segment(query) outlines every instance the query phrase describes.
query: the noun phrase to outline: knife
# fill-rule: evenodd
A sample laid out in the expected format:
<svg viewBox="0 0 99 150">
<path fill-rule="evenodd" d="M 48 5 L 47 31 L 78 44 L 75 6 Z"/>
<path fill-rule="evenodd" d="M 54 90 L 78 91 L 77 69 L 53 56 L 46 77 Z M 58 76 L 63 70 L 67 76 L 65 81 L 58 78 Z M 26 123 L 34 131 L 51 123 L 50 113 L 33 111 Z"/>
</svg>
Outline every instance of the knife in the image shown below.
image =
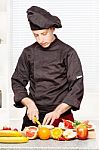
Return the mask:
<svg viewBox="0 0 99 150">
<path fill-rule="evenodd" d="M 39 120 L 38 121 L 37 117 L 34 116 L 34 120 L 36 124 L 37 123 L 40 127 L 41 125 L 41 124 Z"/>
</svg>

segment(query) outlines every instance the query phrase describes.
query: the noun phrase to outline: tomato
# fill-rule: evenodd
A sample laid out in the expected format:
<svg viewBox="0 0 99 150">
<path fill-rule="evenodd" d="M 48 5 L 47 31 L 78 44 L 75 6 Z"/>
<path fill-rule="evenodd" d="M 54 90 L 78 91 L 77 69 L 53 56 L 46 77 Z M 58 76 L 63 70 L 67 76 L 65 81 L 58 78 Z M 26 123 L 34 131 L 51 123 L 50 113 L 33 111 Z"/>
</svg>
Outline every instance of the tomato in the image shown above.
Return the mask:
<svg viewBox="0 0 99 150">
<path fill-rule="evenodd" d="M 79 126 L 78 124 L 77 131 L 77 136 L 80 140 L 84 140 L 88 138 L 88 129 L 86 125 L 82 124 L 80 124 Z"/>
</svg>

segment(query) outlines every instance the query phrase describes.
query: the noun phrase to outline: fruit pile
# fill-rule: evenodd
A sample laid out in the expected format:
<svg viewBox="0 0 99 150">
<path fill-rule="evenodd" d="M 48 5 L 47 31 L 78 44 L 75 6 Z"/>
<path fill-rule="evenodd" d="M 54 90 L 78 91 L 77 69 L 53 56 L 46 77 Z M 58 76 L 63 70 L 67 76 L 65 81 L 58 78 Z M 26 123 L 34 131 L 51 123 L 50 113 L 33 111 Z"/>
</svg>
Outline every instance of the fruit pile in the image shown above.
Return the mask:
<svg viewBox="0 0 99 150">
<path fill-rule="evenodd" d="M 81 140 L 84 140 L 88 138 L 88 123 L 84 122 L 77 122 L 79 121 L 72 122 L 68 120 L 63 120 L 63 122 L 60 122 L 59 126 L 58 127 L 54 127 L 54 125 L 51 129 L 49 126 L 50 125 L 45 126 L 41 126 L 39 127 L 33 126 L 25 127 L 25 130 L 24 128 L 23 132 L 27 138 L 28 137 L 29 139 L 33 139 L 40 138 L 42 140 L 47 140 L 51 138 L 56 140 L 60 140 L 64 141 L 67 140 L 71 140 L 77 138 Z"/>
<path fill-rule="evenodd" d="M 77 137 L 77 133 L 70 129 L 62 130 L 63 129 L 59 127 L 55 127 L 52 129 L 50 129 L 46 127 L 40 127 L 40 128 L 33 126 L 28 126 L 30 127 L 26 127 L 23 131 L 23 132 L 26 136 L 27 137 L 30 139 L 34 139 L 39 138 L 42 140 L 47 140 L 51 138 L 57 140 L 69 140 L 73 139 Z"/>
<path fill-rule="evenodd" d="M 11 127 L 3 127 L 0 131 L 0 142 L 5 143 L 23 143 L 28 141 L 29 140 L 38 138 L 42 140 L 47 140 L 51 138 L 52 139 L 56 140 L 65 141 L 75 139 L 77 138 L 81 140 L 84 140 L 88 138 L 88 130 L 92 128 L 92 124 L 89 123 L 89 121 L 77 121 L 71 122 L 73 121 L 63 119 L 62 122 L 59 123 L 58 127 L 51 125 L 41 125 L 37 127 L 35 126 L 24 127 L 26 128 L 21 132 L 17 130 L 19 129 L 14 128 L 13 130 Z"/>
</svg>

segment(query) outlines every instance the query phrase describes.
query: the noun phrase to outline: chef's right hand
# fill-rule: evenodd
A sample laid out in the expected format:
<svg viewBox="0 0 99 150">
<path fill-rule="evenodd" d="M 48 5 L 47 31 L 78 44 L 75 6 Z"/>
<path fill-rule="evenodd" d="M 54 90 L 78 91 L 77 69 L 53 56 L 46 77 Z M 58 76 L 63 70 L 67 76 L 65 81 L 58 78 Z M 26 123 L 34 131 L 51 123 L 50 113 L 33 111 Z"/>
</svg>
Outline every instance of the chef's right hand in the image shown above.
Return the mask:
<svg viewBox="0 0 99 150">
<path fill-rule="evenodd" d="M 29 119 L 33 121 L 33 123 L 35 123 L 34 118 L 35 116 L 38 120 L 39 118 L 39 112 L 37 107 L 34 102 L 34 101 L 29 98 L 23 98 L 25 99 L 21 99 L 23 100 L 21 101 L 23 105 L 25 105 L 27 108 L 27 115 Z"/>
<path fill-rule="evenodd" d="M 28 105 L 27 108 L 27 115 L 29 119 L 33 121 L 33 123 L 35 123 L 34 118 L 35 116 L 38 120 L 39 118 L 38 114 L 39 114 L 38 110 L 35 104 L 33 103 L 32 105 L 32 103 Z"/>
</svg>

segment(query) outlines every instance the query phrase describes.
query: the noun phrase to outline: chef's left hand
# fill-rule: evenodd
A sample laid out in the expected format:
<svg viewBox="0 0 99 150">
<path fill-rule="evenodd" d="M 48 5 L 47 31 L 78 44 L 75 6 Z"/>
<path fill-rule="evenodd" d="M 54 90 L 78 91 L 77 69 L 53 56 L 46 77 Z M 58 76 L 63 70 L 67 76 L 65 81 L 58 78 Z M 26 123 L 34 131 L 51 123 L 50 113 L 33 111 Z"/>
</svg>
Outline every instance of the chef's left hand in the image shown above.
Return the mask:
<svg viewBox="0 0 99 150">
<path fill-rule="evenodd" d="M 61 103 L 61 104 L 57 106 L 55 110 L 46 114 L 43 121 L 43 125 L 51 124 L 49 125 L 53 124 L 54 120 L 59 118 L 61 115 L 62 114 L 67 111 L 67 110 L 71 108 L 71 106 L 69 106 L 69 105 L 65 103 Z"/>
<path fill-rule="evenodd" d="M 42 124 L 45 125 L 50 124 L 51 126 L 56 118 L 57 120 L 60 116 L 60 114 L 58 112 L 54 111 L 51 112 L 46 114 L 45 116 Z"/>
</svg>

